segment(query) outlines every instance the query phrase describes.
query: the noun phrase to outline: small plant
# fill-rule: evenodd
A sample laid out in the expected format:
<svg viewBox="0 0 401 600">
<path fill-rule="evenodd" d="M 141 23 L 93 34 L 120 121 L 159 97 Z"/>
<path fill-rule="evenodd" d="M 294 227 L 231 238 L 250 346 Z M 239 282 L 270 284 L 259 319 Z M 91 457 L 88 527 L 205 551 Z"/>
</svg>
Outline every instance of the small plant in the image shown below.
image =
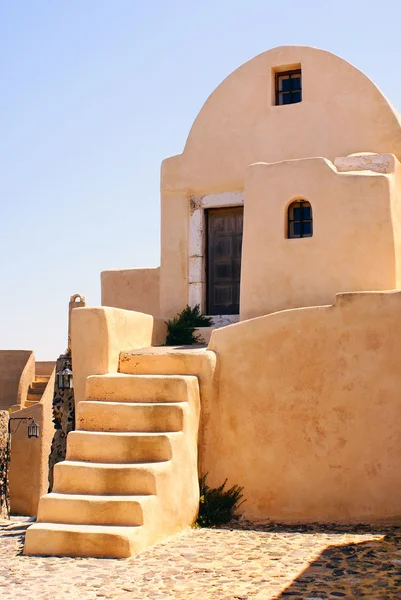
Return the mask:
<svg viewBox="0 0 401 600">
<path fill-rule="evenodd" d="M 176 317 L 166 322 L 167 328 L 166 346 L 175 345 L 190 345 L 203 343 L 202 338 L 194 333 L 196 328 L 201 327 L 209 327 L 212 323 L 212 318 L 200 314 L 200 306 L 198 304 L 193 308 L 186 306 Z"/>
<path fill-rule="evenodd" d="M 207 473 L 199 479 L 200 491 L 200 499 L 199 512 L 196 524 L 200 527 L 210 527 L 225 524 L 237 517 L 236 511 L 245 501 L 240 502 L 243 497 L 242 493 L 243 488 L 237 485 L 232 486 L 230 489 L 225 489 L 227 480 L 217 488 L 211 488 L 206 484 Z"/>
</svg>

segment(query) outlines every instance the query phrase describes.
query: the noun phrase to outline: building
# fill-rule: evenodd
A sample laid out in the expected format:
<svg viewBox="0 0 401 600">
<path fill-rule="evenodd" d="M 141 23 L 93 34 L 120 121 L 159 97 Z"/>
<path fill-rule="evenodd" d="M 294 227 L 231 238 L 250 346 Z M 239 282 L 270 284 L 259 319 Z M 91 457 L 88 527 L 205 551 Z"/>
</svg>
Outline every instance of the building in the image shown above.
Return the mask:
<svg viewBox="0 0 401 600">
<path fill-rule="evenodd" d="M 400 262 L 397 258 L 400 190 L 397 186 L 401 148 L 400 117 L 372 82 L 362 73 L 343 60 L 325 51 L 304 47 L 280 47 L 258 56 L 236 70 L 211 94 L 194 122 L 182 154 L 164 160 L 161 173 L 161 269 L 110 271 L 102 273 L 102 304 L 146 312 L 155 316 L 172 317 L 187 305 L 199 304 L 204 314 L 225 316 L 224 323 L 263 315 L 283 309 L 333 303 L 337 292 L 400 288 Z"/>
<path fill-rule="evenodd" d="M 161 267 L 102 273 L 102 308 L 78 308 L 72 312 L 72 350 L 78 429 L 67 436 L 67 460 L 55 466 L 53 492 L 40 499 L 37 523 L 27 530 L 25 553 L 109 556 L 126 557 L 194 522 L 199 502 L 198 473 L 209 473 L 210 486 L 223 483 L 243 485 L 246 502 L 240 509 L 249 520 L 271 519 L 276 522 L 368 522 L 392 520 L 401 514 L 401 437 L 398 429 L 401 418 L 401 247 L 401 140 L 400 117 L 373 83 L 362 73 L 331 53 L 305 47 L 279 47 L 256 57 L 232 73 L 210 96 L 194 123 L 182 154 L 163 161 L 161 177 Z M 165 321 L 188 305 L 201 305 L 202 312 L 213 316 L 214 326 L 207 349 L 173 349 L 159 346 L 165 339 Z"/>
</svg>

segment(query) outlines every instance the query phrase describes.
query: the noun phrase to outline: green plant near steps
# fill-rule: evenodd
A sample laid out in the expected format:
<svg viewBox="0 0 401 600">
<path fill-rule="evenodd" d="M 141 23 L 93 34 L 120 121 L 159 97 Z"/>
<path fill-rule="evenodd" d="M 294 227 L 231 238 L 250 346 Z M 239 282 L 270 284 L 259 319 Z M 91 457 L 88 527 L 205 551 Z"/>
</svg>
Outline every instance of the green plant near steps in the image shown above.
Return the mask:
<svg viewBox="0 0 401 600">
<path fill-rule="evenodd" d="M 166 322 L 167 328 L 166 346 L 173 345 L 190 345 L 203 343 L 202 338 L 194 333 L 198 327 L 207 327 L 212 325 L 212 318 L 200 314 L 200 306 L 196 305 L 193 309 L 187 305 L 182 312 L 172 319 Z"/>
<path fill-rule="evenodd" d="M 245 501 L 242 494 L 243 488 L 237 485 L 235 485 L 226 490 L 225 488 L 227 480 L 217 488 L 211 488 L 206 484 L 207 473 L 199 479 L 200 491 L 200 499 L 199 512 L 196 524 L 200 527 L 211 527 L 221 525 L 227 523 L 237 516 L 236 511 Z"/>
</svg>

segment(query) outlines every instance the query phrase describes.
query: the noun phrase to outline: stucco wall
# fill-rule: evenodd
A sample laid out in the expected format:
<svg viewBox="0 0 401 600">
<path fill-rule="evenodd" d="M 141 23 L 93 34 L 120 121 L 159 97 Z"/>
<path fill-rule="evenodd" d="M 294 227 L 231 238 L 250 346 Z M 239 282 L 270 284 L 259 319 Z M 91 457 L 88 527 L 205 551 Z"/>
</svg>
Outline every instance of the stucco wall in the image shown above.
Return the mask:
<svg viewBox="0 0 401 600">
<path fill-rule="evenodd" d="M 160 279 L 160 302 L 161 314 L 167 318 L 173 317 L 182 310 L 188 303 L 189 296 L 188 292 L 189 286 L 188 268 L 189 262 L 189 222 L 190 206 L 188 194 L 184 193 L 172 193 L 162 190 L 161 195 L 161 256 Z"/>
<path fill-rule="evenodd" d="M 329 52 L 301 46 L 287 46 L 273 49 L 258 56 L 240 67 L 225 79 L 211 95 L 203 106 L 192 127 L 183 153 L 166 159 L 162 164 L 161 187 L 162 219 L 160 289 L 161 314 L 166 317 L 174 316 L 188 301 L 188 225 L 191 196 L 244 190 L 246 171 L 249 165 L 258 162 L 274 163 L 285 160 L 321 156 L 330 160 L 358 152 L 392 153 L 401 158 L 401 141 L 399 116 L 371 80 L 350 64 Z M 302 102 L 286 106 L 274 106 L 274 78 L 276 69 L 292 68 L 300 65 L 302 69 Z"/>
<path fill-rule="evenodd" d="M 245 503 L 242 512 L 251 519 L 266 518 L 282 521 L 341 521 L 389 518 L 401 514 L 401 438 L 398 430 L 401 417 L 401 372 L 399 366 L 401 351 L 401 292 L 338 295 L 336 306 L 290 310 L 239 323 L 213 332 L 209 348 L 217 354 L 218 381 L 214 401 L 210 406 L 203 464 L 212 484 L 219 484 L 227 477 L 229 483 L 244 486 Z"/>
<path fill-rule="evenodd" d="M 399 116 L 371 80 L 348 62 L 329 52 L 304 46 L 283 46 L 264 52 L 238 68 L 224 80 L 208 98 L 194 122 L 182 154 L 165 160 L 163 164 L 162 188 L 169 191 L 188 190 L 196 194 L 243 189 L 245 171 L 248 165 L 260 161 L 271 163 L 291 159 L 323 156 L 329 159 L 361 151 L 390 152 L 401 158 L 401 145 Z M 302 102 L 285 106 L 274 106 L 274 70 L 284 70 L 301 65 L 302 71 Z"/>
<path fill-rule="evenodd" d="M 26 399 L 28 388 L 33 380 L 35 373 L 35 358 L 32 351 L 18 350 L 0 350 L 0 408 L 6 409 L 16 404 L 23 405 Z"/>
<path fill-rule="evenodd" d="M 147 269 L 128 269 L 103 271 L 101 274 L 101 283 L 102 305 L 141 312 L 155 316 L 160 316 L 159 283 L 159 268 L 149 268 Z"/>
<path fill-rule="evenodd" d="M 74 378 L 74 388 L 75 404 L 85 398 L 85 386 L 86 378 L 90 375 L 99 375 L 118 371 L 120 352 L 124 350 L 147 347 L 164 343 L 166 335 L 166 326 L 164 321 L 143 313 L 108 307 L 85 307 L 72 310 L 71 319 L 72 359 Z"/>
<path fill-rule="evenodd" d="M 248 167 L 245 189 L 245 205 L 240 302 L 241 320 L 290 308 L 334 303 L 336 293 L 348 291 L 383 290 L 397 288 L 397 281 L 394 228 L 397 234 L 401 222 L 399 214 L 391 206 L 397 205 L 392 184 L 393 174 L 387 175 L 371 171 L 338 173 L 330 162 L 322 158 L 315 158 L 270 164 L 260 163 Z M 309 238 L 287 239 L 287 210 L 290 203 L 300 197 L 311 203 L 313 215 L 313 236 Z"/>
<path fill-rule="evenodd" d="M 401 164 L 399 161 L 395 161 L 393 177 L 392 175 L 390 182 L 391 198 L 391 207 L 394 235 L 395 251 L 396 288 L 401 290 Z"/>
<path fill-rule="evenodd" d="M 12 422 L 11 455 L 9 478 L 11 513 L 32 516 L 36 515 L 40 497 L 48 492 L 48 464 L 51 442 L 54 431 L 52 420 L 52 403 L 55 373 L 53 372 L 40 402 L 28 408 L 12 413 L 12 417 L 33 417 L 40 428 L 40 435 L 38 439 L 33 438 L 29 439 L 27 435 L 28 422 Z"/>
<path fill-rule="evenodd" d="M 51 375 L 55 367 L 56 361 L 36 361 L 35 364 L 35 375 L 39 376 L 44 375 L 44 376 Z"/>
</svg>

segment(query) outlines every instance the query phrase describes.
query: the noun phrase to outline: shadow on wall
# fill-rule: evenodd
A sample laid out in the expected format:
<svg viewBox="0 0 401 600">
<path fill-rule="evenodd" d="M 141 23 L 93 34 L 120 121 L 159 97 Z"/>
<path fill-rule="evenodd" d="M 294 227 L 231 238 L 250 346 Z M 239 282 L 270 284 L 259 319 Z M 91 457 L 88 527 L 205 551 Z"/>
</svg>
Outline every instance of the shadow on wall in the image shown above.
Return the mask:
<svg viewBox="0 0 401 600">
<path fill-rule="evenodd" d="M 277 598 L 281 599 L 290 598 L 312 598 L 316 599 L 337 598 L 368 598 L 372 600 L 396 599 L 401 598 L 401 553 L 400 549 L 401 535 L 401 528 L 388 528 L 382 529 L 359 526 L 354 529 L 354 533 L 364 533 L 383 534 L 381 539 L 358 543 L 351 543 L 346 545 L 330 546 L 321 553 L 318 558 L 293 581 Z"/>
</svg>

